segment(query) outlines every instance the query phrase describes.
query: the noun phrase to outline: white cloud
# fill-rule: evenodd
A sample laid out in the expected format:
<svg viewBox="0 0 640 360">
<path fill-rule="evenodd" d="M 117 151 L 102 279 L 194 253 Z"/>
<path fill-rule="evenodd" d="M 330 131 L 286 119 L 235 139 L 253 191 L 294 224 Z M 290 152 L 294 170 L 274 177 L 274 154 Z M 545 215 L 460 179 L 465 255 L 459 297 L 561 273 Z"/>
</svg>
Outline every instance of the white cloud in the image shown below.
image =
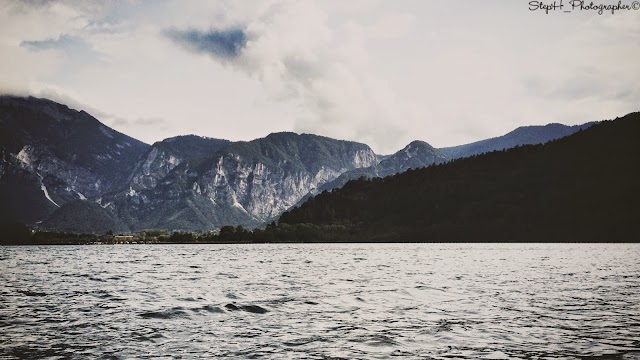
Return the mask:
<svg viewBox="0 0 640 360">
<path fill-rule="evenodd" d="M 181 33 L 181 39 L 199 52 L 206 51 L 214 58 L 244 71 L 263 82 L 273 99 L 295 100 L 303 109 L 294 122 L 294 130 L 362 141 L 370 144 L 381 151 L 389 152 L 397 148 L 404 132 L 400 119 L 406 121 L 408 116 L 384 80 L 377 77 L 368 64 L 369 56 L 366 46 L 366 37 L 363 27 L 353 22 L 346 22 L 336 27 L 329 26 L 326 13 L 311 2 L 304 1 L 283 1 L 266 10 L 264 14 L 248 22 L 244 28 L 248 39 L 241 52 L 230 57 L 215 49 L 227 47 L 226 39 L 219 39 L 224 30 L 207 30 L 199 32 L 189 29 Z M 204 41 L 213 39 L 215 43 Z"/>
<path fill-rule="evenodd" d="M 388 1 L 300 1 L 274 0 L 255 2 L 231 1 L 11 1 L 0 1 L 0 91 L 47 95 L 82 107 L 117 129 L 148 142 L 189 132 L 244 141 L 276 131 L 293 130 L 367 142 L 378 152 L 392 152 L 417 138 L 441 147 L 503 134 L 518 126 L 553 122 L 576 123 L 618 116 L 638 110 L 640 71 L 635 59 L 640 58 L 640 10 L 599 16 L 593 13 L 543 14 L 528 11 L 526 3 L 493 1 L 482 2 Z M 209 31 L 236 28 L 244 29 L 248 41 L 239 56 L 221 61 L 180 48 L 166 36 L 167 29 Z M 57 48 L 35 51 L 61 39 L 76 39 L 80 47 L 59 43 Z"/>
<path fill-rule="evenodd" d="M 404 37 L 411 33 L 415 28 L 416 19 L 415 16 L 409 13 L 394 13 L 392 14 L 384 14 L 373 24 L 367 27 L 365 31 L 369 37 L 375 40 L 380 39 L 399 39 Z"/>
</svg>

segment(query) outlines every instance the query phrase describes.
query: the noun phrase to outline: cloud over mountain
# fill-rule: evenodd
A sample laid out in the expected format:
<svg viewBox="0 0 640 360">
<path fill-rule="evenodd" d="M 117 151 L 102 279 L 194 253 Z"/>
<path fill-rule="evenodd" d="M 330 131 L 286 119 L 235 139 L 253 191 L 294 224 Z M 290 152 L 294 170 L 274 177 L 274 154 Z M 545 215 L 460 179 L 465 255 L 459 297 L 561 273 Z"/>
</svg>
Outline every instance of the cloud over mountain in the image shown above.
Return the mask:
<svg viewBox="0 0 640 360">
<path fill-rule="evenodd" d="M 502 133 L 523 124 L 574 123 L 610 117 L 637 110 L 640 69 L 633 61 L 640 56 L 640 10 L 600 15 L 593 12 L 578 12 L 562 17 L 531 12 L 517 2 L 453 2 L 413 1 L 267 0 L 256 2 L 217 0 L 109 1 L 91 0 L 0 0 L 0 93 L 37 95 L 52 91 L 81 105 L 102 120 L 150 143 L 166 137 L 195 132 L 237 140 L 248 140 L 276 131 L 308 132 L 369 143 L 377 152 L 390 153 L 415 138 L 428 139 L 434 145 L 443 146 L 472 141 Z M 166 119 L 165 126 L 149 126 L 134 119 L 161 119 Z"/>
<path fill-rule="evenodd" d="M 390 143 L 389 139 L 401 137 L 403 132 L 397 121 L 407 119 L 407 114 L 395 98 L 395 94 L 382 78 L 378 78 L 369 66 L 369 56 L 366 48 L 364 31 L 361 26 L 351 22 L 341 23 L 336 26 L 329 23 L 326 13 L 310 2 L 291 2 L 283 1 L 265 10 L 263 14 L 247 20 L 242 26 L 223 30 L 169 29 L 165 33 L 170 39 L 191 51 L 208 54 L 215 60 L 228 65 L 260 80 L 272 99 L 296 102 L 301 110 L 294 123 L 294 130 L 353 139 L 374 144 L 383 151 L 394 149 L 398 145 Z"/>
<path fill-rule="evenodd" d="M 51 38 L 43 40 L 26 40 L 21 42 L 20 46 L 36 51 L 58 49 L 67 49 L 77 51 L 86 51 L 88 46 L 83 40 L 76 37 L 66 34 L 62 34 L 56 39 Z"/>
</svg>

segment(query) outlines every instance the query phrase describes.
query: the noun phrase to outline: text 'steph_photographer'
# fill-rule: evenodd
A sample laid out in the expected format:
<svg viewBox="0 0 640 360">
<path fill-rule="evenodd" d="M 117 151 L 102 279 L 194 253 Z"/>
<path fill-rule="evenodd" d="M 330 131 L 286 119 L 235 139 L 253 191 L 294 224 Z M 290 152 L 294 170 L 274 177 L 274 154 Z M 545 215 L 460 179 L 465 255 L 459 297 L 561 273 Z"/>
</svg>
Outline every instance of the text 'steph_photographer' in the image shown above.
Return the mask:
<svg viewBox="0 0 640 360">
<path fill-rule="evenodd" d="M 587 3 L 583 0 L 570 0 L 567 5 L 561 0 L 550 2 L 538 1 L 529 1 L 529 11 L 542 11 L 548 14 L 551 12 L 561 12 L 568 13 L 580 11 L 593 11 L 601 15 L 608 13 L 614 14 L 619 11 L 640 10 L 640 1 L 635 1 L 628 3 L 620 1 L 614 4 L 609 4 L 597 3 L 592 1 Z"/>
</svg>

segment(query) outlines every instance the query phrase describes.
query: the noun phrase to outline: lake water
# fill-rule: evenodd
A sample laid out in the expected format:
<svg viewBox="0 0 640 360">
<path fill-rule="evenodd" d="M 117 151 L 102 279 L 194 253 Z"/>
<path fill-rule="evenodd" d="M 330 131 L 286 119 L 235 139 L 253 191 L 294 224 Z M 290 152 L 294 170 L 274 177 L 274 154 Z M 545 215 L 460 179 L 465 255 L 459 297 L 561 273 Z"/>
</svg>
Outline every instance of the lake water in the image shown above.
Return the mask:
<svg viewBox="0 0 640 360">
<path fill-rule="evenodd" d="M 0 247 L 0 358 L 202 358 L 223 357 L 238 358 L 363 359 L 396 357 L 436 359 L 455 358 L 542 358 L 640 359 L 640 244 L 273 244 L 269 245 L 119 245 Z"/>
</svg>

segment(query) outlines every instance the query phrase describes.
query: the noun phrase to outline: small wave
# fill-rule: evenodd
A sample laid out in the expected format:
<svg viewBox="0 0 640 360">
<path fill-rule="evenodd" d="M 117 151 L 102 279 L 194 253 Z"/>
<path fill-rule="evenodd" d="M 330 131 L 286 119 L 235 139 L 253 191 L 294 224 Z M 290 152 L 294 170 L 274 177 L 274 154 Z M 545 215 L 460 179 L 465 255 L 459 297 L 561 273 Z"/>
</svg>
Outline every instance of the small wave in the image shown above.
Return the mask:
<svg viewBox="0 0 640 360">
<path fill-rule="evenodd" d="M 414 356 L 415 354 L 411 352 L 410 352 L 397 349 L 390 353 L 390 356 L 395 357 Z"/>
<path fill-rule="evenodd" d="M 245 311 L 253 313 L 263 314 L 268 312 L 268 310 L 257 305 L 248 305 L 240 307 Z"/>
<path fill-rule="evenodd" d="M 227 273 L 223 273 L 221 272 L 216 275 L 220 276 L 224 276 L 225 277 L 235 279 L 239 277 L 233 274 Z"/>
<path fill-rule="evenodd" d="M 365 343 L 371 346 L 389 346 L 391 345 L 396 346 L 400 345 L 400 344 L 388 336 L 380 334 L 375 334 L 371 335 L 367 335 L 355 338 L 349 341 L 356 342 Z"/>
<path fill-rule="evenodd" d="M 31 265 L 47 265 L 51 263 L 48 261 L 29 261 L 28 264 Z"/>
<path fill-rule="evenodd" d="M 303 338 L 286 341 L 282 343 L 285 346 L 290 346 L 292 347 L 305 345 L 311 343 L 318 341 L 325 341 L 325 339 L 321 337 L 315 337 Z"/>
<path fill-rule="evenodd" d="M 165 336 L 160 333 L 142 334 L 137 333 L 133 333 L 131 337 L 135 339 L 138 341 L 143 342 L 147 341 L 148 342 L 154 342 L 159 338 L 164 338 Z M 114 359 L 118 359 L 115 356 Z"/>
<path fill-rule="evenodd" d="M 252 313 L 261 314 L 267 313 L 269 311 L 268 310 L 257 305 L 237 305 L 229 303 L 225 305 L 225 308 L 230 311 L 236 311 L 240 310 Z"/>
<path fill-rule="evenodd" d="M 255 329 L 251 329 L 253 330 L 249 330 L 242 332 L 237 333 L 233 334 L 234 338 L 256 338 L 262 335 L 263 331 Z"/>
<path fill-rule="evenodd" d="M 445 286 L 444 286 L 440 288 L 426 285 L 418 285 L 414 287 L 417 289 L 423 289 L 440 291 L 445 292 L 449 288 Z"/>
<path fill-rule="evenodd" d="M 285 297 L 282 297 L 274 299 L 268 301 L 269 304 L 282 304 L 296 301 L 296 299 L 292 297 L 287 296 L 283 296 Z"/>
<path fill-rule="evenodd" d="M 138 315 L 141 317 L 148 319 L 164 319 L 181 318 L 185 318 L 189 317 L 182 307 L 176 307 L 162 311 L 154 311 L 144 312 Z"/>
<path fill-rule="evenodd" d="M 225 311 L 216 306 L 208 305 L 207 305 L 200 308 L 199 309 L 199 310 L 203 310 L 212 313 L 221 313 Z"/>
<path fill-rule="evenodd" d="M 463 320 L 453 320 L 441 319 L 436 323 L 434 329 L 433 327 L 433 332 L 448 332 L 453 330 L 454 326 L 458 326 L 464 330 L 469 330 L 469 326 L 467 324 L 471 321 Z"/>
<path fill-rule="evenodd" d="M 178 300 L 190 302 L 196 302 L 202 300 L 204 300 L 200 297 L 196 298 L 198 299 L 191 297 L 180 297 L 182 298 L 178 298 Z"/>
<path fill-rule="evenodd" d="M 225 307 L 226 308 L 231 311 L 235 311 L 240 309 L 236 306 L 237 305 L 232 304 L 226 304 Z"/>
<path fill-rule="evenodd" d="M 29 296 L 36 297 L 40 297 L 47 296 L 47 294 L 42 292 L 33 291 L 27 290 L 18 290 L 16 291 L 24 295 Z"/>
<path fill-rule="evenodd" d="M 106 290 L 97 290 L 91 293 L 95 297 L 99 298 L 104 299 L 109 299 L 119 301 L 120 301 L 124 300 L 120 298 L 110 292 Z"/>
</svg>

